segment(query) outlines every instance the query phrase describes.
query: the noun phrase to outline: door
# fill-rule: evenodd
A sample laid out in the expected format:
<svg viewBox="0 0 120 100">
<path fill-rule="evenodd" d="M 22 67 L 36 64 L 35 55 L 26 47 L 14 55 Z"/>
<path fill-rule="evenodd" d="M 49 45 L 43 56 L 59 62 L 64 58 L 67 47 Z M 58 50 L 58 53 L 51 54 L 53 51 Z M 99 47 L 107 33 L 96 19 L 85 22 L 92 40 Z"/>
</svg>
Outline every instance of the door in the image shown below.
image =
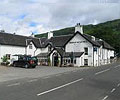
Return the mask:
<svg viewBox="0 0 120 100">
<path fill-rule="evenodd" d="M 55 52 L 53 55 L 53 66 L 58 66 L 59 62 L 58 58 L 58 54 Z"/>
</svg>

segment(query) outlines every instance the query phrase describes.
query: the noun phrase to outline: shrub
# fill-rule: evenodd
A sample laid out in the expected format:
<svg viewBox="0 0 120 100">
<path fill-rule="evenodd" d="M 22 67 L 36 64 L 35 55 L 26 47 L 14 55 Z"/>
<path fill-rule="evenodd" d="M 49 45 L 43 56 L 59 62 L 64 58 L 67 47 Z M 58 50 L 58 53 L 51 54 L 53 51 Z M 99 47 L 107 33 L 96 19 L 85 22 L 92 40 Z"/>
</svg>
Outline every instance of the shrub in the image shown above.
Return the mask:
<svg viewBox="0 0 120 100">
<path fill-rule="evenodd" d="M 7 62 L 7 60 L 8 60 L 6 56 L 3 56 L 2 60 L 3 62 Z"/>
</svg>

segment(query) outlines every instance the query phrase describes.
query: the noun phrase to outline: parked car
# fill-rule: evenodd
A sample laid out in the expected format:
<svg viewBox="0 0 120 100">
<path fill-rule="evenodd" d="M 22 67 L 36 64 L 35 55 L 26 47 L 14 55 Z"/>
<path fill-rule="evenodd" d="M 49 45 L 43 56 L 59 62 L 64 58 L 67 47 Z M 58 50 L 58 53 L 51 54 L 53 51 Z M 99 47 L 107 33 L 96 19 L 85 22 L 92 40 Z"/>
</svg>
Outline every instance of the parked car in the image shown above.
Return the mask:
<svg viewBox="0 0 120 100">
<path fill-rule="evenodd" d="M 33 55 L 32 59 L 38 66 L 38 60 L 36 56 L 34 56 Z"/>
<path fill-rule="evenodd" d="M 31 68 L 35 68 L 37 64 L 38 61 L 37 58 L 26 55 L 13 55 L 18 57 L 18 59 L 14 61 L 13 60 L 13 65 L 14 67 L 18 67 Z"/>
</svg>

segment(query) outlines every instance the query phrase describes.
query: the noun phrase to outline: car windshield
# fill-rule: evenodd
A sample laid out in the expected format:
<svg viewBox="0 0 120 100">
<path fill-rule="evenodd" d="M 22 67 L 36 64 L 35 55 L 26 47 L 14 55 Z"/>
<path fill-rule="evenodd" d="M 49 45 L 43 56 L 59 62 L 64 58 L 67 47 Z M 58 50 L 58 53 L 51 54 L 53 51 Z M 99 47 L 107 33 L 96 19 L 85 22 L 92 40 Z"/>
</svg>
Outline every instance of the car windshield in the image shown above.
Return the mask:
<svg viewBox="0 0 120 100">
<path fill-rule="evenodd" d="M 37 58 L 35 57 L 30 58 L 33 60 L 37 60 Z"/>
<path fill-rule="evenodd" d="M 18 56 L 18 59 L 21 60 L 31 60 L 31 57 L 27 56 Z"/>
</svg>

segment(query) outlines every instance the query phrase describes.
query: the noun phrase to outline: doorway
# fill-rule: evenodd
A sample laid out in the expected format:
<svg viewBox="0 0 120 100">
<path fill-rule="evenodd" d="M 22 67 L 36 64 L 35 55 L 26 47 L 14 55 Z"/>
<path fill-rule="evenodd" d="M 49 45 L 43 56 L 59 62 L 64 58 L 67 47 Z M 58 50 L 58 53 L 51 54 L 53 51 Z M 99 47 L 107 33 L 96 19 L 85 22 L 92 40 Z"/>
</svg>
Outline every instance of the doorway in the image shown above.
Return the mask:
<svg viewBox="0 0 120 100">
<path fill-rule="evenodd" d="M 56 52 L 53 54 L 53 66 L 58 66 L 59 62 L 58 55 Z"/>
</svg>

